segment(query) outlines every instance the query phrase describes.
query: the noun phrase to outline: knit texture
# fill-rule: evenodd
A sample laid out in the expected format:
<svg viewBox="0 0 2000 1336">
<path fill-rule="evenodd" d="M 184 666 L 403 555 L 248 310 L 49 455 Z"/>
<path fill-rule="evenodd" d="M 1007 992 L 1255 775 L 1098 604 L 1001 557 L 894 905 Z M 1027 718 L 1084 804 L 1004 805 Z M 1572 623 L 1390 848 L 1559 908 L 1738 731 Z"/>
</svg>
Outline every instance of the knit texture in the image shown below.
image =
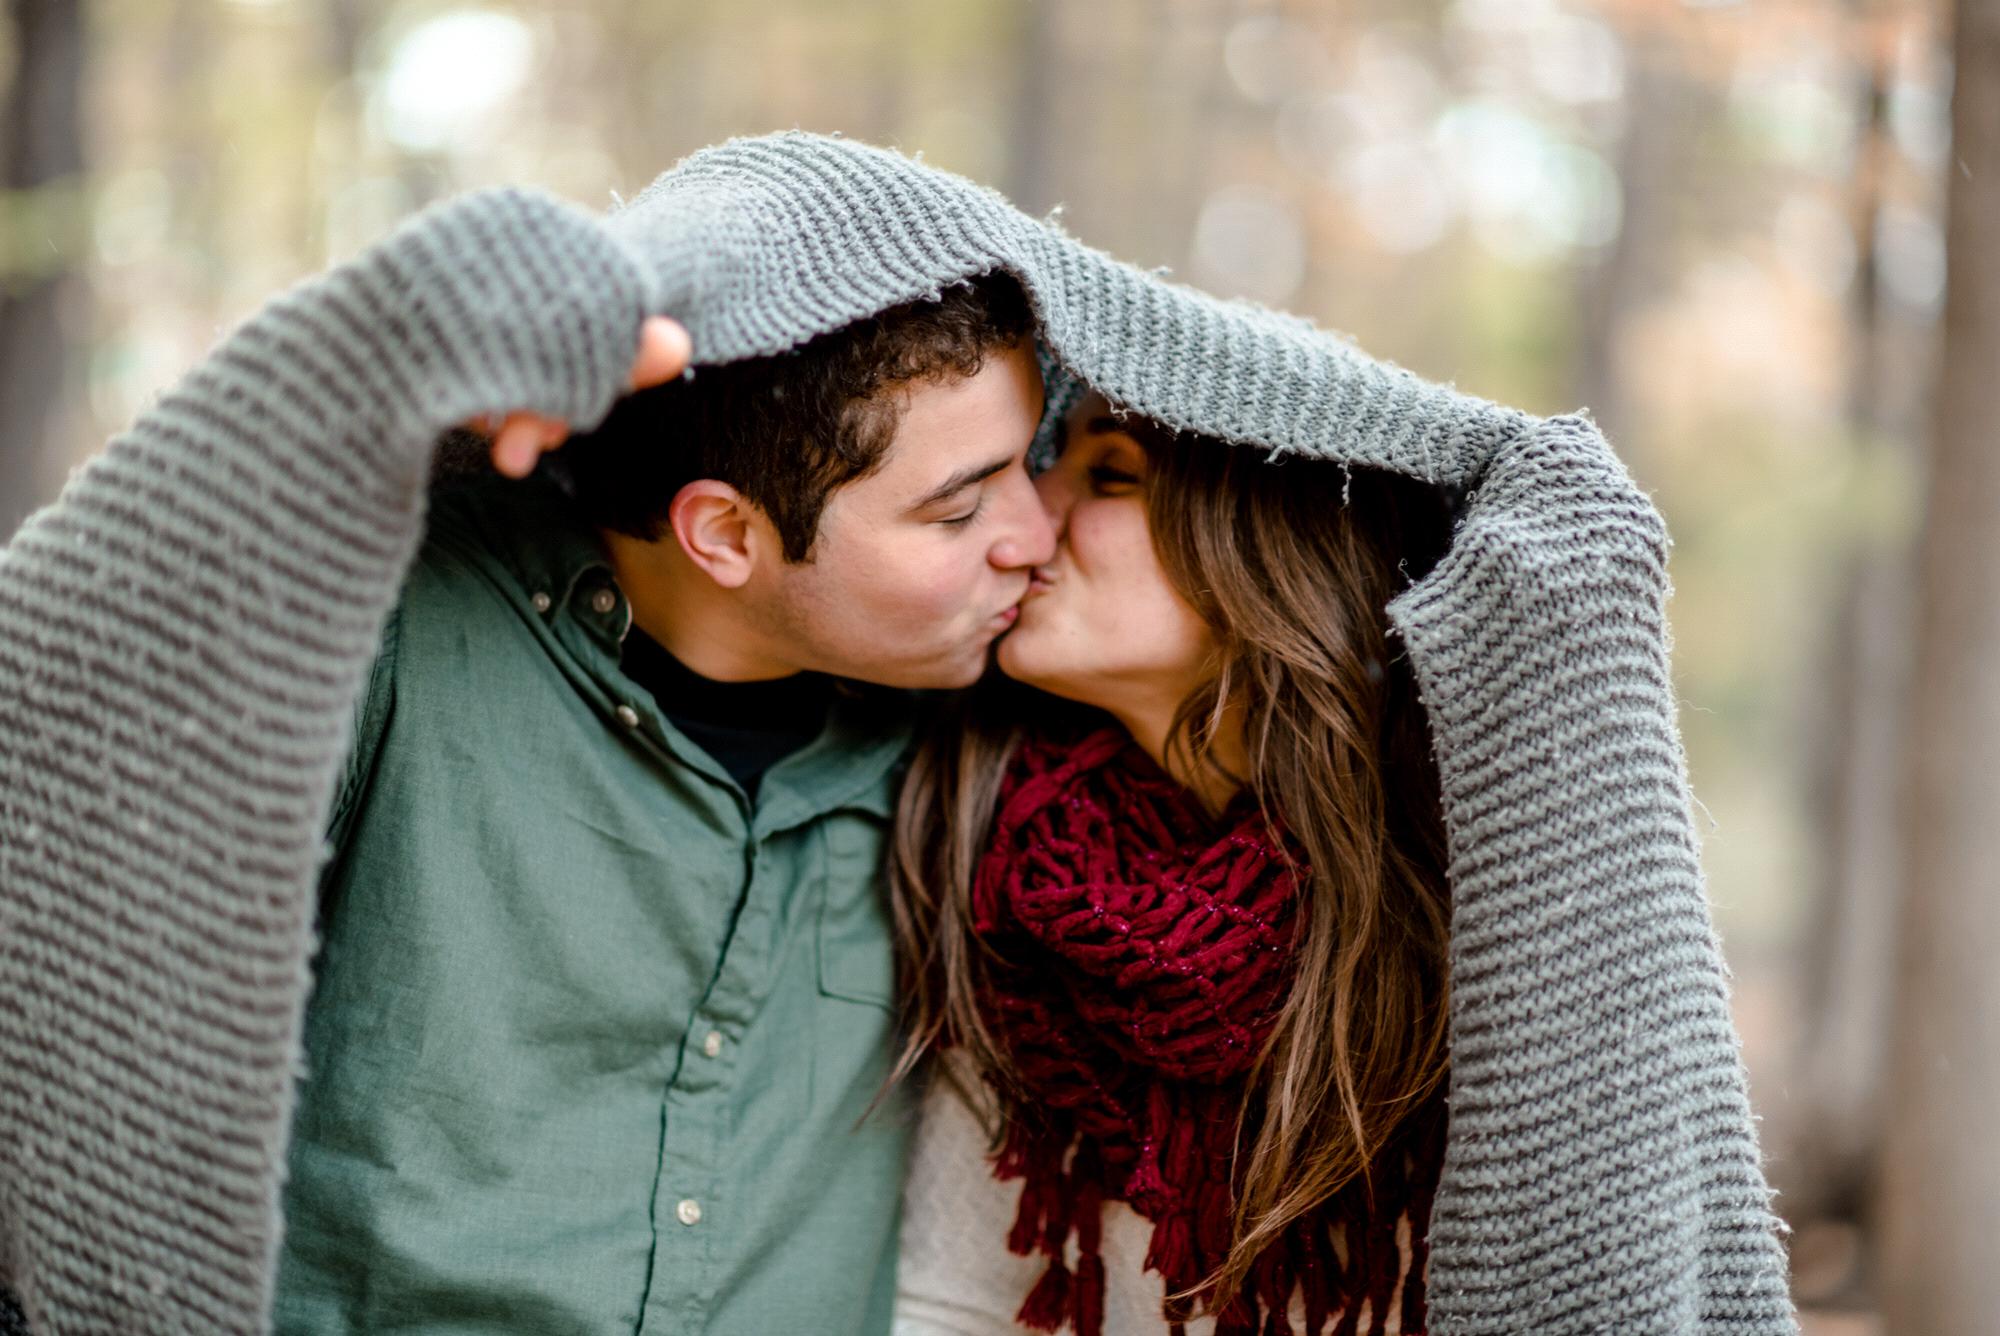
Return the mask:
<svg viewBox="0 0 2000 1336">
<path fill-rule="evenodd" d="M 238 327 L 22 526 L 0 555 L 0 1277 L 38 1332 L 258 1331 L 265 1326 L 323 825 L 376 636 L 422 533 L 429 467 L 440 432 L 478 412 L 526 408 L 596 426 L 622 388 L 645 313 L 677 315 L 705 363 L 775 352 L 959 279 L 1005 267 L 1029 288 L 1061 396 L 1080 378 L 1151 418 L 1275 452 L 1392 469 L 1445 487 L 1463 503 L 1445 558 L 1388 605 L 1430 715 L 1443 790 L 1453 896 L 1451 1128 L 1429 1236 L 1432 1332 L 1794 1332 L 1780 1222 L 1770 1209 L 1720 951 L 1705 899 L 1666 651 L 1667 535 L 1659 514 L 1584 414 L 1539 418 L 1432 383 L 1297 318 L 1213 298 L 1110 259 L 971 183 L 882 149 L 796 132 L 734 142 L 693 155 L 604 218 L 530 189 L 481 190 L 434 205 L 352 259 L 288 290 Z"/>
<path fill-rule="evenodd" d="M 1049 1332 L 1071 1323 L 1076 1336 L 1103 1336 L 1107 1282 L 1100 1241 L 1103 1201 L 1125 1201 L 1155 1226 L 1144 1263 L 1173 1292 L 1197 1286 L 1228 1258 L 1242 1162 L 1238 1148 L 1255 1142 L 1263 1113 L 1255 1103 L 1240 1121 L 1252 1066 L 1264 1050 L 1297 974 L 1301 883 L 1312 875 L 1303 852 L 1270 826 L 1247 788 L 1215 820 L 1116 724 L 1085 733 L 1033 732 L 1019 744 L 1000 789 L 994 834 L 973 881 L 970 925 L 993 959 L 980 987 L 982 1011 L 1019 1087 L 995 1174 L 1023 1182 L 1008 1248 L 1019 1255 L 1038 1249 L 1050 1262 L 1017 1313 L 1021 1324 Z M 1424 1325 L 1423 1236 L 1442 1149 L 1443 1101 L 1435 1095 L 1407 1116 L 1369 1168 L 1263 1250 L 1215 1326 L 1215 1336 L 1319 1336 L 1336 1312 L 1335 1336 L 1381 1336 L 1393 1311 L 1412 1332 Z M 1186 1317 L 1215 1305 L 1164 1304 L 1169 1336 L 1186 1336 Z M 1406 1258 L 1397 1238 L 1407 1211 L 1414 1247 Z M 1302 1328 L 1289 1322 L 1295 1293 L 1303 1300 Z M 1076 1266 L 1066 1265 L 1071 1232 L 1080 1246 Z"/>
</svg>

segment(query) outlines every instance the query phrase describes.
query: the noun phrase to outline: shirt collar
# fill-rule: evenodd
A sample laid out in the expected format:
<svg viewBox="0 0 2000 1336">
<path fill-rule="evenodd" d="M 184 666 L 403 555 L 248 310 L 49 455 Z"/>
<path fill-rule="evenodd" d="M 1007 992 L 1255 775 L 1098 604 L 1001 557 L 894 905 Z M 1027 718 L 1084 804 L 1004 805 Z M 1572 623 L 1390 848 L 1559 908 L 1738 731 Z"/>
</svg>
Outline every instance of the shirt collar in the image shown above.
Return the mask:
<svg viewBox="0 0 2000 1336">
<path fill-rule="evenodd" d="M 616 584 L 608 553 L 596 530 L 583 519 L 566 493 L 544 473 L 517 480 L 489 474 L 436 492 L 431 502 L 436 509 L 455 509 L 479 532 L 482 542 L 519 585 L 521 593 L 540 614 L 566 607 L 614 653 L 631 623 L 630 604 Z"/>
</svg>

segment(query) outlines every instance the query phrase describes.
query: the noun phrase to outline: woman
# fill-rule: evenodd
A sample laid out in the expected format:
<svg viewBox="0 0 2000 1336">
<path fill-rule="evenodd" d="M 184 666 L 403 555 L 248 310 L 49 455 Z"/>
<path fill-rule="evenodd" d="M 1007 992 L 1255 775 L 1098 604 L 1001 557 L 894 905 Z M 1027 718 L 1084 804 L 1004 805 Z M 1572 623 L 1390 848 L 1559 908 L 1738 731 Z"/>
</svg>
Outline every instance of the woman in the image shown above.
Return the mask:
<svg viewBox="0 0 2000 1336">
<path fill-rule="evenodd" d="M 932 1082 L 907 1196 L 899 1332 L 1047 1330 L 1221 1332 L 1422 1330 L 1424 1226 L 1443 1148 L 1449 904 L 1437 779 L 1412 678 L 1386 641 L 1385 603 L 1442 551 L 1447 528 L 1443 498 L 1407 477 L 1290 460 L 1116 416 L 1092 393 L 1067 416 L 1061 455 L 1036 483 L 1063 537 L 1056 559 L 1038 572 L 997 660 L 1011 681 L 1075 704 L 1057 709 L 1010 684 L 985 691 L 968 718 L 936 733 L 914 767 L 899 817 L 895 898 L 913 1029 L 899 1072 L 944 1049 L 943 1079 Z"/>
</svg>

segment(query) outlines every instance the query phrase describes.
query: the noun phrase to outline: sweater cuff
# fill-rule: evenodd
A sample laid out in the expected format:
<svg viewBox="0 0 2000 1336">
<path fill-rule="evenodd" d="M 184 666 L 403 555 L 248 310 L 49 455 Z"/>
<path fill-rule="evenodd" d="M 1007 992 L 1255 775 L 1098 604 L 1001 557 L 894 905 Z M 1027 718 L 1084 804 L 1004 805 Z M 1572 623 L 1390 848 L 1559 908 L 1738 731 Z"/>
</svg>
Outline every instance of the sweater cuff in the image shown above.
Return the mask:
<svg viewBox="0 0 2000 1336">
<path fill-rule="evenodd" d="M 258 329 L 262 364 L 345 389 L 343 409 L 360 418 L 320 438 L 326 446 L 371 455 L 400 482 L 421 482 L 438 435 L 476 415 L 527 411 L 563 419 L 578 433 L 599 424 L 628 387 L 647 297 L 645 274 L 633 254 L 584 209 L 535 188 L 499 187 L 459 195 L 420 212 L 359 255 L 279 297 Z"/>
</svg>

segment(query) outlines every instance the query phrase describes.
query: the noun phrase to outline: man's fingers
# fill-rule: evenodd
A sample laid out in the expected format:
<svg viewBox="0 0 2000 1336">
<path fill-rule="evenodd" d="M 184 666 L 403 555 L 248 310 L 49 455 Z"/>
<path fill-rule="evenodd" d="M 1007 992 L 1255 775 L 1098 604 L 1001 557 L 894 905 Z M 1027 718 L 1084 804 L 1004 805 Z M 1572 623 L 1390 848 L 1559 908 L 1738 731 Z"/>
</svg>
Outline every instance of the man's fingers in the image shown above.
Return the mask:
<svg viewBox="0 0 2000 1336">
<path fill-rule="evenodd" d="M 511 418 L 494 436 L 491 451 L 492 460 L 496 469 L 505 476 L 519 478 L 532 468 L 536 454 L 530 449 L 523 449 L 532 443 L 531 428 Z"/>
<path fill-rule="evenodd" d="M 568 435 L 568 425 L 560 420 L 525 413 L 516 413 L 508 416 L 493 441 L 491 455 L 495 468 L 504 475 L 517 478 L 524 477 L 533 471 L 540 455 L 563 441 Z"/>
<path fill-rule="evenodd" d="M 654 316 L 646 319 L 641 326 L 639 348 L 631 370 L 631 387 L 636 390 L 661 384 L 679 375 L 686 369 L 692 353 L 691 339 L 683 325 L 669 317 Z"/>
</svg>

